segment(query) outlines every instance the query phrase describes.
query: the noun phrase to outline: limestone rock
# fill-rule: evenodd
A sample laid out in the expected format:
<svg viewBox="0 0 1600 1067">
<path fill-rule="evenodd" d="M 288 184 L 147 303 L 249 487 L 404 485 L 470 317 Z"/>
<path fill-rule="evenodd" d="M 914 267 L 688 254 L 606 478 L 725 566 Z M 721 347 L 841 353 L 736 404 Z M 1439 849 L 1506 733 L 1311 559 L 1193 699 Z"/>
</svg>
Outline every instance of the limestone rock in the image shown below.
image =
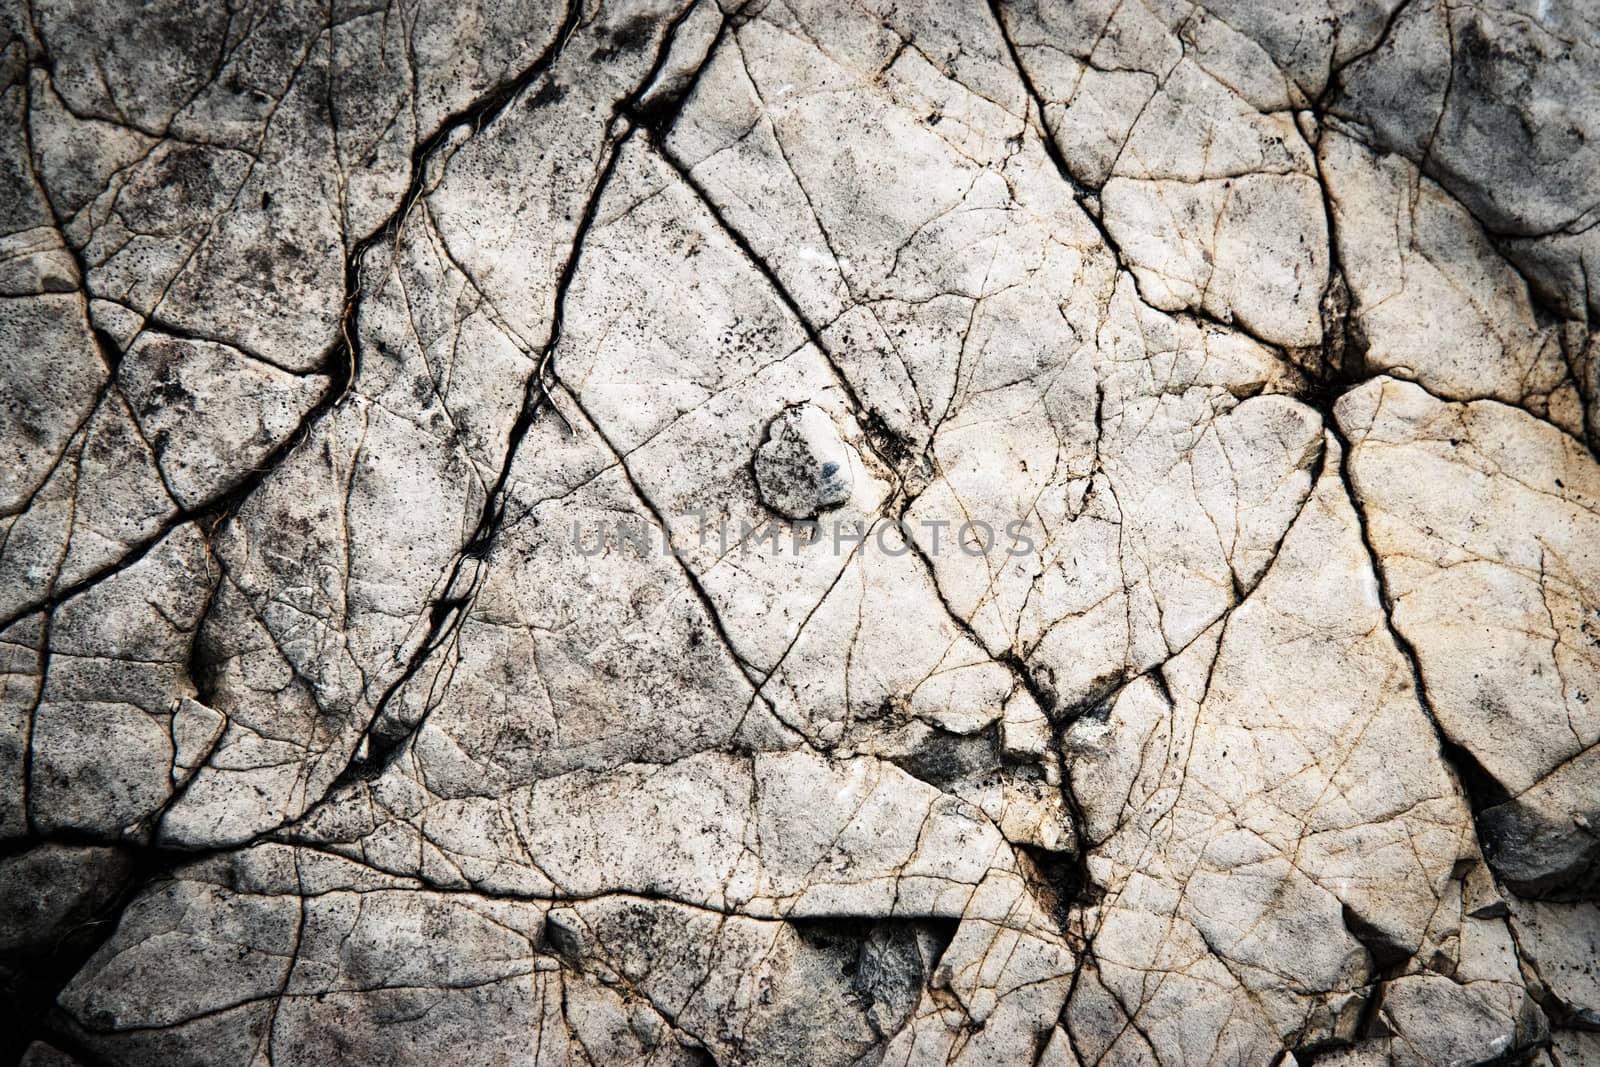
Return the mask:
<svg viewBox="0 0 1600 1067">
<path fill-rule="evenodd" d="M 1351 447 L 1348 474 L 1363 511 L 1397 632 L 1412 646 L 1433 714 L 1447 743 L 1465 752 L 1464 773 L 1481 808 L 1486 855 L 1509 885 L 1520 893 L 1593 892 L 1600 867 L 1600 840 L 1588 828 L 1600 818 L 1600 701 L 1600 619 L 1592 592 L 1600 578 L 1600 469 L 1589 452 L 1568 435 L 1516 408 L 1491 401 L 1447 405 L 1417 387 L 1379 378 L 1341 397 L 1334 414 Z"/>
<path fill-rule="evenodd" d="M 0 6 L 0 1060 L 33 1064 L 1034 1065 L 1253 1064 L 1564 1067 L 1600 1062 L 1600 332 L 1600 39 L 1593 3 L 1452 5 L 1439 0 L 879 0 L 314 3 L 41 0 Z"/>
</svg>

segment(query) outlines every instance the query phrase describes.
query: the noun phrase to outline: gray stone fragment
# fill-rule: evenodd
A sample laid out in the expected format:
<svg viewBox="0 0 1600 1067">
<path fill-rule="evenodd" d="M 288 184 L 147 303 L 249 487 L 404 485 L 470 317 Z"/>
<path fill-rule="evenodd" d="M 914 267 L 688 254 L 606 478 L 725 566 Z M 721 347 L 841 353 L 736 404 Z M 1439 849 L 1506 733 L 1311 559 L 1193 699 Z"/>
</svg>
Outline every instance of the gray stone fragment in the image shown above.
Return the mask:
<svg viewBox="0 0 1600 1067">
<path fill-rule="evenodd" d="M 814 518 L 819 512 L 842 505 L 850 498 L 853 484 L 849 451 L 828 414 L 811 404 L 798 404 L 785 409 L 772 421 L 766 441 L 758 448 L 754 462 L 755 474 L 764 504 L 790 519 Z"/>
<path fill-rule="evenodd" d="M 1558 1024 L 1600 1031 L 1600 905 L 1592 901 L 1568 902 L 1518 901 L 1512 914 L 1512 924 L 1525 974 L 1535 979 L 1545 992 L 1544 1002 Z"/>
<path fill-rule="evenodd" d="M 62 845 L 46 843 L 0 861 L 0 956 L 45 955 L 59 946 L 59 942 L 96 917 L 116 897 L 132 866 L 128 855 L 118 848 Z"/>
<path fill-rule="evenodd" d="M 78 1067 L 78 1061 L 47 1043 L 35 1041 L 29 1046 L 19 1063 L 19 1067 Z"/>
<path fill-rule="evenodd" d="M 181 698 L 174 709 L 170 728 L 174 753 L 171 774 L 174 787 L 178 788 L 188 781 L 209 756 L 221 735 L 226 724 L 226 718 L 219 712 L 189 698 Z"/>
</svg>

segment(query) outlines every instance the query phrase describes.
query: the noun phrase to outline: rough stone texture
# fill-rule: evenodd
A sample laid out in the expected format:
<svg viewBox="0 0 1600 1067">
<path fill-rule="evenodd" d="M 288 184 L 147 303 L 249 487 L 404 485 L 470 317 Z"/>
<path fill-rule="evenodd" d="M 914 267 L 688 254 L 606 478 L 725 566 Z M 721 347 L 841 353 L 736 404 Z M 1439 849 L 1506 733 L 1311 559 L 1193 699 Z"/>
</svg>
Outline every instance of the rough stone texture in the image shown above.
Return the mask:
<svg viewBox="0 0 1600 1067">
<path fill-rule="evenodd" d="M 344 4 L 0 0 L 0 1057 L 25 1064 L 1322 1065 L 1600 1065 L 1600 283 L 1600 8 L 1587 1 L 1453 6 L 1432 0 L 996 0 L 992 3 L 684 0 Z"/>
<path fill-rule="evenodd" d="M 783 517 L 796 520 L 815 518 L 821 511 L 835 508 L 849 500 L 853 483 L 851 456 L 826 413 L 814 406 L 806 404 L 784 409 L 772 422 L 766 440 L 755 450 L 754 473 L 761 500 Z"/>
</svg>

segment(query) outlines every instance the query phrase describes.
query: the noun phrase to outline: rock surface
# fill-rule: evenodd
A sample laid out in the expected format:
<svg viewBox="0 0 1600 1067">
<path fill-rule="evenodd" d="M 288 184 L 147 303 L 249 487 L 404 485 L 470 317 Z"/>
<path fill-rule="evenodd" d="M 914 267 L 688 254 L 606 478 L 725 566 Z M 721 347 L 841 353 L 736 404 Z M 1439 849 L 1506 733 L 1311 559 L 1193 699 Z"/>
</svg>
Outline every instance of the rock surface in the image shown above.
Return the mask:
<svg viewBox="0 0 1600 1067">
<path fill-rule="evenodd" d="M 1589 2 L 1449 6 L 1432 0 L 1001 0 L 985 3 L 665 0 L 363 4 L 5 1 L 0 18 L 0 788 L 0 1057 L 25 1064 L 1297 1064 L 1600 1065 L 1600 283 L 1600 12 Z"/>
</svg>

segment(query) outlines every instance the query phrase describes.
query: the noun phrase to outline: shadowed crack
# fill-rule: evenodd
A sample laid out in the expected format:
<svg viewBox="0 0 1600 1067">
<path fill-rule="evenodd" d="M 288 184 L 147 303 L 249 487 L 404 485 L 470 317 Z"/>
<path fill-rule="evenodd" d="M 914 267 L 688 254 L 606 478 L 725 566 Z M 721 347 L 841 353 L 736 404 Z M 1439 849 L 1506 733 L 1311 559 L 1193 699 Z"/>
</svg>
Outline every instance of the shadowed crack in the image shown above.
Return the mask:
<svg viewBox="0 0 1600 1067">
<path fill-rule="evenodd" d="M 1350 473 L 1352 446 L 1334 419 L 1329 418 L 1326 423 L 1328 430 L 1340 441 L 1341 459 L 1337 472 L 1358 524 L 1362 542 L 1378 589 L 1386 630 L 1408 664 L 1415 696 L 1438 740 L 1440 757 L 1449 768 L 1472 807 L 1475 816 L 1484 809 L 1504 801 L 1507 793 L 1466 749 L 1451 738 L 1439 722 L 1427 690 L 1420 658 L 1415 646 L 1395 625 L 1393 616 L 1395 604 L 1382 564 L 1382 557 L 1373 544 L 1364 507 Z M 1484 838 L 1481 827 L 1475 827 L 1480 846 Z"/>
<path fill-rule="evenodd" d="M 350 764 L 330 788 L 330 793 L 351 778 L 370 778 L 385 768 L 421 725 L 432 705 L 431 698 L 415 722 L 391 722 L 384 717 L 391 703 L 430 658 L 454 640 L 481 587 L 487 556 L 506 518 L 507 483 L 522 444 L 539 413 L 548 408 L 566 423 L 551 397 L 551 386 L 560 381 L 554 359 L 561 340 L 567 296 L 602 201 L 624 146 L 640 128 L 631 115 L 636 104 L 654 82 L 667 61 L 681 26 L 702 0 L 686 4 L 667 25 L 651 67 L 630 94 L 614 104 L 597 177 L 589 193 L 556 282 L 548 339 L 535 355 L 535 369 L 524 384 L 522 405 L 508 435 L 504 458 L 473 531 L 440 585 L 446 594 L 427 607 L 428 631 L 403 669 L 378 700 Z M 575 22 L 576 8 L 572 10 L 556 45 L 541 68 L 502 98 L 485 122 L 554 63 Z M 652 113 L 656 121 L 670 121 L 672 104 L 664 103 Z M 709 615 L 726 642 L 727 638 L 714 612 Z M 708 606 L 710 602 L 696 583 L 696 591 Z M 462 576 L 469 565 L 473 573 L 462 583 Z"/>
<path fill-rule="evenodd" d="M 577 25 L 581 5 L 571 2 L 551 46 L 525 70 L 452 115 L 412 150 L 409 184 L 391 216 L 353 246 L 343 266 L 343 298 L 339 334 L 318 364 L 330 381 L 316 402 L 300 419 L 298 425 L 230 490 L 195 507 L 182 508 L 150 535 L 133 543 L 129 551 L 75 582 L 29 600 L 0 623 L 0 631 L 32 612 L 62 603 L 138 563 L 155 545 L 184 523 L 196 522 L 211 536 L 240 510 L 241 505 L 307 440 L 313 426 L 345 404 L 357 384 L 362 359 L 358 322 L 363 295 L 362 266 L 371 248 L 397 237 L 427 182 L 430 163 L 461 129 L 477 130 L 495 119 L 517 95 L 548 71 Z M 93 336 L 108 367 L 113 371 L 106 389 L 115 388 L 115 371 L 125 351 L 103 329 L 93 328 Z M 64 240 L 63 247 L 73 258 L 86 287 L 89 271 L 81 249 Z M 65 229 L 67 220 L 51 202 L 58 230 Z M 149 328 L 159 328 L 157 319 L 146 321 Z M 24 124 L 24 137 L 32 136 Z"/>
</svg>

